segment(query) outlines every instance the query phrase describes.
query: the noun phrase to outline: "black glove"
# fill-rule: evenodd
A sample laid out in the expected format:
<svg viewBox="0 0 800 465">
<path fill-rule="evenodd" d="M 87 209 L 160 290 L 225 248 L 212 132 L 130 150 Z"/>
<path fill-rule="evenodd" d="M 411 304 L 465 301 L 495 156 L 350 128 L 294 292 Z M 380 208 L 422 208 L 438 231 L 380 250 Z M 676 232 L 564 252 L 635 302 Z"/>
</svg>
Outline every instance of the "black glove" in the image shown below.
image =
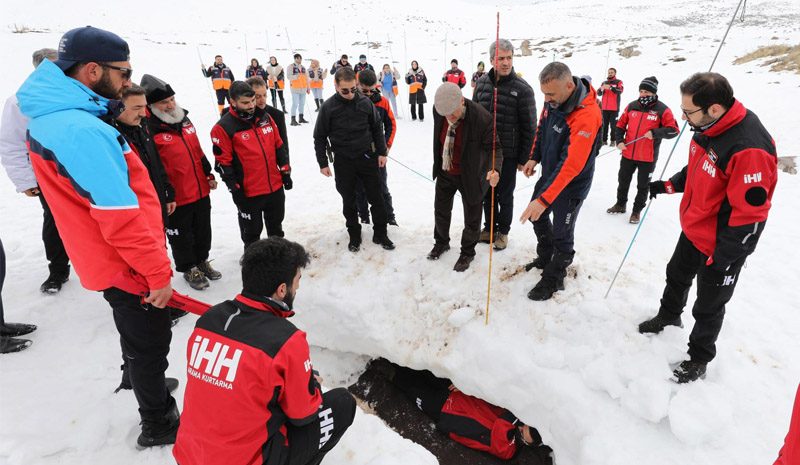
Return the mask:
<svg viewBox="0 0 800 465">
<path fill-rule="evenodd" d="M 288 172 L 284 172 L 282 173 L 281 174 L 283 183 L 285 190 L 291 190 L 293 186 L 293 183 L 290 175 Z"/>
<path fill-rule="evenodd" d="M 664 181 L 654 181 L 649 183 L 649 193 L 650 199 L 654 199 L 657 195 L 666 193 L 666 187 Z"/>
</svg>

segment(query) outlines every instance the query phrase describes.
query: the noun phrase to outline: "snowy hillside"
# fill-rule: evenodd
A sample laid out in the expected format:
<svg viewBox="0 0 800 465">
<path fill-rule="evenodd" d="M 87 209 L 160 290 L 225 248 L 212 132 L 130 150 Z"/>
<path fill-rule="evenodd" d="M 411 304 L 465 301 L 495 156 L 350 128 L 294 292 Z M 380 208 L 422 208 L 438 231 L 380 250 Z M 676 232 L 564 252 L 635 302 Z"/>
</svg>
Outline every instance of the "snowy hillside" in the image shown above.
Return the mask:
<svg viewBox="0 0 800 465">
<path fill-rule="evenodd" d="M 389 165 L 389 182 L 400 227 L 388 230 L 398 249 L 389 253 L 372 244 L 370 228 L 364 228 L 365 245 L 358 254 L 349 254 L 340 198 L 331 179 L 320 176 L 313 152 L 312 124 L 289 128 L 294 186 L 287 194 L 286 234 L 314 254 L 296 301 L 294 323 L 308 333 L 314 363 L 329 388 L 353 383 L 368 359 L 378 356 L 449 377 L 464 391 L 506 407 L 537 429 L 556 452 L 559 465 L 708 464 L 771 464 L 783 442 L 800 373 L 799 232 L 800 178 L 781 172 L 766 230 L 735 291 L 706 380 L 681 387 L 668 380 L 673 366 L 683 360 L 693 319 L 684 313 L 684 329 L 671 328 L 655 338 L 639 335 L 635 325 L 656 312 L 663 288 L 665 267 L 680 233 L 677 196 L 655 200 L 609 299 L 603 297 L 636 229 L 624 216 L 604 213 L 615 201 L 619 152 L 606 147 L 597 162 L 593 188 L 582 209 L 576 231 L 576 259 L 565 289 L 548 302 L 533 302 L 525 297 L 540 275 L 520 268 L 536 255 L 532 227 L 514 222 L 507 250 L 494 253 L 489 324 L 485 325 L 489 248 L 479 243 L 476 260 L 465 274 L 454 273 L 455 249 L 434 263 L 424 259 L 433 244 L 433 184 L 422 177 L 431 175 L 432 118 L 412 122 L 404 105 Z M 707 71 L 738 1 L 731 0 L 598 3 L 585 0 L 507 1 L 498 7 L 481 1 L 336 3 L 308 2 L 248 10 L 253 4 L 142 1 L 124 7 L 118 2 L 40 2 L 0 2 L 1 96 L 12 95 L 30 72 L 31 51 L 56 45 L 63 31 L 88 24 L 115 31 L 129 41 L 135 82 L 146 72 L 169 82 L 198 129 L 207 155 L 211 158 L 209 131 L 216 120 L 216 104 L 200 71 L 199 51 L 206 66 L 220 53 L 239 78 L 252 57 L 267 62 L 267 44 L 282 65 L 291 62 L 290 39 L 295 51 L 328 67 L 339 55 L 367 53 L 373 66 L 393 62 L 402 75 L 414 59 L 429 75 L 429 100 L 453 57 L 470 76 L 479 60 L 486 61 L 500 11 L 500 35 L 518 45 L 529 39 L 532 56 L 514 57 L 515 68 L 535 89 L 538 111 L 543 101 L 536 77 L 543 66 L 554 59 L 566 62 L 576 75 L 589 74 L 599 83 L 609 63 L 626 85 L 623 102 L 635 100 L 641 79 L 657 75 L 660 99 L 679 115 L 679 83 L 695 71 Z M 132 393 L 111 394 L 119 381 L 120 341 L 102 295 L 82 289 L 75 274 L 57 297 L 44 296 L 37 290 L 47 271 L 40 235 L 41 210 L 37 201 L 16 193 L 4 172 L 0 176 L 0 232 L 9 262 L 3 295 L 7 320 L 39 324 L 28 351 L 0 357 L 0 464 L 174 463 L 169 448 L 139 452 L 133 448 L 139 422 Z M 737 18 L 714 69 L 730 79 L 738 99 L 758 115 L 775 140 L 780 156 L 800 156 L 800 134 L 793 106 L 800 100 L 800 74 L 769 72 L 763 60 L 733 66 L 733 60 L 764 45 L 800 44 L 800 4 L 795 0 L 749 0 L 743 22 Z M 353 465 L 436 464 L 434 456 L 388 429 L 375 417 L 359 412 L 353 427 L 323 463 Z M 231 197 L 222 188 L 212 193 L 213 259 L 224 278 L 203 292 L 192 291 L 180 276 L 172 280 L 176 290 L 213 304 L 232 297 L 241 289 L 238 260 L 242 248 Z M 182 380 L 175 397 L 182 406 L 186 343 L 196 318 L 188 315 L 174 329 L 169 375 Z M 691 132 L 681 135 L 665 175 L 670 176 L 685 165 Z M 518 175 L 514 217 L 528 204 L 535 179 Z M 452 244 L 458 244 L 463 222 L 457 201 L 451 231 Z M 675 140 L 663 142 L 656 177 L 663 169 Z M 331 78 L 325 81 L 325 97 L 334 92 Z M 407 87 L 400 84 L 400 102 L 406 102 Z"/>
</svg>

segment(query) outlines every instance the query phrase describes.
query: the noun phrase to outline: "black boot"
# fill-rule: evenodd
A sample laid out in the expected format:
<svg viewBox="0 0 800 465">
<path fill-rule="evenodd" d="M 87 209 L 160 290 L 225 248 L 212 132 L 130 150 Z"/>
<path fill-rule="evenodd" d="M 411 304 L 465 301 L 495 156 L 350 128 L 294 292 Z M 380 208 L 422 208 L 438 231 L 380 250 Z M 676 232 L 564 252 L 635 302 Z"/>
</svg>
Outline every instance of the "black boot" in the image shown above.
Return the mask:
<svg viewBox="0 0 800 465">
<path fill-rule="evenodd" d="M 301 113 L 300 115 L 299 113 L 299 118 L 298 122 L 301 123 L 308 123 L 308 121 L 304 119 L 304 115 Z"/>
<path fill-rule="evenodd" d="M 0 354 L 7 354 L 21 351 L 29 347 L 33 342 L 27 339 L 22 339 L 11 337 L 0 337 Z"/>
<path fill-rule="evenodd" d="M 543 270 L 552 260 L 553 252 L 554 247 L 550 235 L 545 233 L 546 234 L 537 234 L 537 258 L 531 262 L 525 265 L 525 270 L 529 271 L 534 268 L 541 269 Z"/>
<path fill-rule="evenodd" d="M 299 124 L 294 116 L 292 116 L 290 125 L 293 126 L 299 126 Z"/>
<path fill-rule="evenodd" d="M 281 104 L 282 110 L 284 114 L 288 114 L 287 110 L 286 109 L 285 104 L 282 102 Z"/>
<path fill-rule="evenodd" d="M 556 291 L 565 289 L 563 281 L 567 273 L 567 267 L 572 263 L 574 256 L 574 251 L 571 253 L 565 253 L 557 250 L 553 255 L 552 259 L 543 270 L 541 279 L 528 294 L 528 298 L 537 301 L 542 301 L 550 299 Z"/>
<path fill-rule="evenodd" d="M 141 424 L 142 428 L 142 432 L 137 439 L 137 449 L 142 449 L 155 446 L 174 444 L 176 439 L 177 433 L 180 423 L 180 414 L 174 399 L 170 395 L 170 403 L 164 414 L 157 418 L 151 417 L 147 418 L 143 416 Z"/>
<path fill-rule="evenodd" d="M 319 112 L 320 104 L 320 99 L 314 99 L 316 105 L 316 109 L 315 112 Z"/>
<path fill-rule="evenodd" d="M 707 364 L 705 363 L 687 360 L 682 362 L 673 372 L 672 380 L 679 384 L 683 384 L 695 381 L 699 379 L 705 379 Z"/>
</svg>

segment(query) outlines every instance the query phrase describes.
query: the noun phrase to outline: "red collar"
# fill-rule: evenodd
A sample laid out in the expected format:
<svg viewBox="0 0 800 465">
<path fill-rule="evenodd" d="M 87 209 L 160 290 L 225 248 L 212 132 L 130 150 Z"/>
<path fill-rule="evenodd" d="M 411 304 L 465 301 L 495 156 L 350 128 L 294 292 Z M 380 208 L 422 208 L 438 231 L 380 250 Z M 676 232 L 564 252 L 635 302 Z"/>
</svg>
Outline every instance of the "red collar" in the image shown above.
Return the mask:
<svg viewBox="0 0 800 465">
<path fill-rule="evenodd" d="M 285 310 L 276 304 L 262 297 L 249 294 L 252 297 L 246 297 L 240 294 L 235 297 L 235 300 L 254 309 L 268 311 L 281 318 L 288 318 L 294 315 L 294 312 L 290 310 Z"/>
<path fill-rule="evenodd" d="M 714 137 L 718 136 L 743 120 L 746 115 L 747 109 L 736 99 L 733 105 L 720 119 L 717 123 L 706 131 L 701 134 L 710 137 Z"/>
</svg>

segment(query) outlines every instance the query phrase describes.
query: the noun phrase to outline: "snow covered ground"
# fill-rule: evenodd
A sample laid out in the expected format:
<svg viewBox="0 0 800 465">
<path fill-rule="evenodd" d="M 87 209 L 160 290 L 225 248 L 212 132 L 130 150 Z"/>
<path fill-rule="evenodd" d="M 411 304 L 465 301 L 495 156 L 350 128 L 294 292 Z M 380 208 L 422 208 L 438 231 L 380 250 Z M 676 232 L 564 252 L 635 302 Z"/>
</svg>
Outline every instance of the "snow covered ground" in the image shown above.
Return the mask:
<svg viewBox="0 0 800 465">
<path fill-rule="evenodd" d="M 519 268 L 535 256 L 535 239 L 529 225 L 513 224 L 509 248 L 494 255 L 489 326 L 485 325 L 489 248 L 479 244 L 477 259 L 465 274 L 454 273 L 455 250 L 433 263 L 424 259 L 433 242 L 433 184 L 391 160 L 389 181 L 400 226 L 389 231 L 398 248 L 389 253 L 370 243 L 371 231 L 364 230 L 365 246 L 358 254 L 347 253 L 344 223 L 333 181 L 320 175 L 313 157 L 312 124 L 289 129 L 295 187 L 287 196 L 286 236 L 305 245 L 314 254 L 298 295 L 294 323 L 309 333 L 313 360 L 331 388 L 353 382 L 368 359 L 377 356 L 452 378 L 462 390 L 507 407 L 536 428 L 556 451 L 560 465 L 772 463 L 786 433 L 794 391 L 800 379 L 800 307 L 797 296 L 799 178 L 781 172 L 768 225 L 756 253 L 749 260 L 731 304 L 707 380 L 681 387 L 668 380 L 672 367 L 684 358 L 692 318 L 685 314 L 685 329 L 671 328 L 655 338 L 637 334 L 636 324 L 656 311 L 663 287 L 664 269 L 679 234 L 678 197 L 659 197 L 648 213 L 634 247 L 608 300 L 603 297 L 635 231 L 626 217 L 605 214 L 615 198 L 618 152 L 598 158 L 593 188 L 577 225 L 575 276 L 551 302 L 533 303 L 525 297 L 539 275 Z M 594 3 L 586 0 L 507 1 L 498 7 L 477 1 L 428 2 L 418 6 L 396 3 L 308 3 L 248 10 L 251 4 L 222 5 L 213 1 L 108 3 L 39 1 L 0 4 L 0 34 L 5 72 L 0 73 L 0 96 L 11 95 L 30 72 L 30 53 L 37 48 L 54 47 L 63 31 L 87 24 L 116 31 L 130 42 L 135 82 L 146 72 L 169 81 L 197 127 L 208 156 L 216 106 L 199 71 L 198 48 L 207 66 L 218 52 L 240 77 L 251 56 L 267 62 L 267 31 L 271 53 L 284 65 L 291 61 L 288 37 L 299 52 L 328 66 L 341 54 L 367 53 L 375 67 L 392 61 L 403 74 L 413 58 L 428 72 L 430 100 L 451 57 L 470 75 L 479 60 L 488 61 L 486 51 L 495 33 L 495 13 L 500 11 L 502 37 L 531 41 L 532 56 L 515 58 L 515 67 L 534 88 L 539 109 L 543 100 L 535 78 L 543 65 L 554 59 L 565 61 L 575 73 L 603 79 L 607 58 L 626 85 L 623 102 L 634 100 L 640 79 L 654 74 L 660 80 L 660 97 L 679 115 L 679 83 L 693 72 L 707 70 L 738 1 L 733 0 Z M 111 394 L 119 379 L 119 344 L 108 307 L 99 294 L 82 290 L 75 274 L 58 297 L 41 296 L 37 288 L 46 275 L 39 202 L 16 193 L 7 178 L 0 175 L 0 233 L 6 248 L 9 270 L 3 294 L 7 320 L 39 324 L 31 349 L 0 359 L 0 464 L 172 463 L 170 449 L 136 452 L 132 446 L 139 429 L 132 393 Z M 749 1 L 743 22 L 736 22 L 714 68 L 730 79 L 739 100 L 758 114 L 775 139 L 780 156 L 800 156 L 800 138 L 793 106 L 800 98 L 800 74 L 770 73 L 761 60 L 736 67 L 731 61 L 765 44 L 800 44 L 800 4 L 791 0 Z M 432 464 L 437 461 L 427 451 L 390 431 L 376 417 L 358 412 L 354 426 L 325 462 L 353 465 Z M 238 259 L 241 249 L 233 203 L 225 191 L 212 192 L 214 236 L 212 259 L 225 276 L 203 292 L 192 291 L 178 276 L 174 288 L 214 304 L 240 291 Z M 412 123 L 405 108 L 391 157 L 428 177 L 430 172 L 432 119 Z M 168 374 L 184 381 L 185 346 L 195 318 L 189 315 L 175 327 Z M 684 166 L 690 135 L 681 136 L 665 176 Z M 529 201 L 534 180 L 518 177 L 516 212 Z M 460 208 L 456 205 L 451 237 L 457 245 L 462 227 Z M 675 141 L 665 141 L 656 174 L 660 174 Z M 622 59 L 616 50 L 635 45 L 640 55 Z M 325 97 L 334 92 L 330 78 L 326 83 Z M 11 33 L 24 27 L 42 32 Z M 406 87 L 401 83 L 401 101 L 406 102 Z"/>
</svg>

